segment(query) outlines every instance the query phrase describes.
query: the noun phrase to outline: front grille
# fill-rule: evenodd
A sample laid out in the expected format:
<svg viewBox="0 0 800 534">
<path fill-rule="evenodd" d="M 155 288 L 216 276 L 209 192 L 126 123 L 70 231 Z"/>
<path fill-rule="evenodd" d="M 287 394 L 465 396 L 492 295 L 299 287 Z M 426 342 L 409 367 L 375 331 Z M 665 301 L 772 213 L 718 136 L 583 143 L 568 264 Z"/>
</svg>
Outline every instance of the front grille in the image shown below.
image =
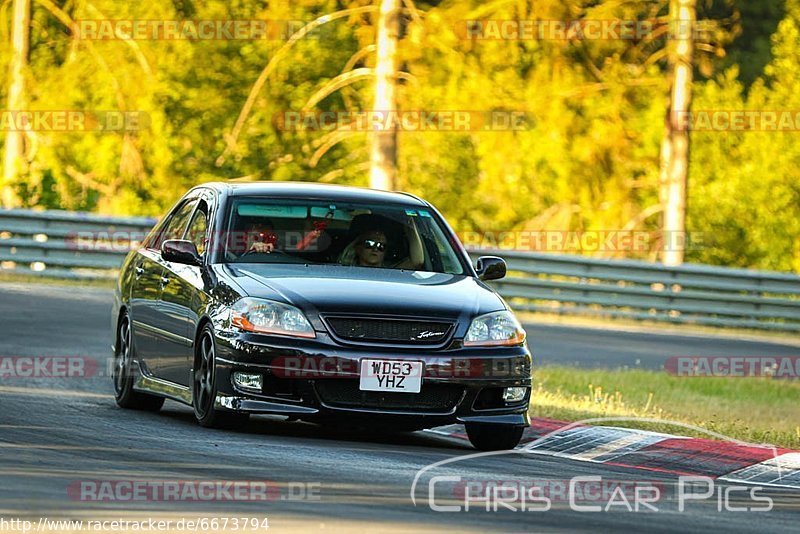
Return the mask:
<svg viewBox="0 0 800 534">
<path fill-rule="evenodd" d="M 409 393 L 362 391 L 359 388 L 359 381 L 351 379 L 324 379 L 316 381 L 315 387 L 321 401 L 328 406 L 346 408 L 358 408 L 446 413 L 452 411 L 464 396 L 464 387 L 452 384 L 423 384 L 420 393 Z"/>
<path fill-rule="evenodd" d="M 444 342 L 450 334 L 453 327 L 453 322 L 435 321 L 426 321 L 411 319 L 384 319 L 340 317 L 327 317 L 325 318 L 334 335 L 339 338 L 350 341 L 364 341 L 376 343 L 389 343 L 423 345 L 435 345 Z"/>
</svg>

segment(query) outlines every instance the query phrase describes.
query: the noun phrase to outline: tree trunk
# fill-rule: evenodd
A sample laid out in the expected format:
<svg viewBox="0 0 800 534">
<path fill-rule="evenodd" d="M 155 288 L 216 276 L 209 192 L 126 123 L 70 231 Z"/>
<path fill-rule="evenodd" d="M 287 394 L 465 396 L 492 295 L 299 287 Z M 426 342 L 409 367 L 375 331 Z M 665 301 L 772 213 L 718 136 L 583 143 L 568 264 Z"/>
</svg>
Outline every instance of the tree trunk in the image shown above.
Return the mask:
<svg viewBox="0 0 800 534">
<path fill-rule="evenodd" d="M 396 111 L 397 53 L 399 34 L 399 0 L 378 0 L 380 4 L 377 32 L 375 94 L 373 112 L 390 113 Z M 392 190 L 395 186 L 397 159 L 397 132 L 393 121 L 390 129 L 373 132 L 371 143 L 370 187 L 377 189 Z"/>
<path fill-rule="evenodd" d="M 30 0 L 14 0 L 13 5 L 12 50 L 8 86 L 8 103 L 7 107 L 8 111 L 23 110 L 25 106 L 25 71 L 28 62 L 29 48 L 30 14 Z M 2 196 L 2 205 L 7 208 L 17 207 L 21 204 L 14 190 L 21 169 L 25 162 L 25 148 L 24 133 L 13 128 L 6 132 L 5 145 Z"/>
<path fill-rule="evenodd" d="M 23 110 L 25 105 L 25 71 L 28 62 L 30 22 L 30 0 L 14 0 L 13 5 L 12 55 L 10 67 L 8 91 L 8 111 Z M 6 132 L 5 143 L 4 165 L 2 195 L 2 205 L 7 208 L 17 207 L 21 204 L 14 190 L 20 170 L 24 163 L 25 155 L 24 132 L 12 129 Z"/>
<path fill-rule="evenodd" d="M 696 18 L 696 0 L 670 0 L 670 21 L 669 64 L 672 71 L 670 97 L 666 120 L 666 129 L 661 151 L 661 200 L 664 207 L 663 214 L 664 249 L 663 264 L 670 266 L 681 265 L 684 260 L 685 245 L 689 242 L 685 232 L 687 173 L 688 175 L 690 134 L 686 117 L 691 105 L 693 72 L 694 30 Z"/>
</svg>

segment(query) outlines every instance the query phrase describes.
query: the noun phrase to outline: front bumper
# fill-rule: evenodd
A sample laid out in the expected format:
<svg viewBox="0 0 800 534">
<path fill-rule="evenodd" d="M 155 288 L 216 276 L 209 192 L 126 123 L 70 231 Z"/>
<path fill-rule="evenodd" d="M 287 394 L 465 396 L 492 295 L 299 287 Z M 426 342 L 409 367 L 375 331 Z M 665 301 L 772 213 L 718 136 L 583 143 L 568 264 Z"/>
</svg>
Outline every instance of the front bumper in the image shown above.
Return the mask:
<svg viewBox="0 0 800 534">
<path fill-rule="evenodd" d="M 470 422 L 524 426 L 528 424 L 532 358 L 527 346 L 507 347 L 466 348 L 456 341 L 446 348 L 435 350 L 380 346 L 343 346 L 319 331 L 316 339 L 296 339 L 255 334 L 219 334 L 217 338 L 217 408 L 241 412 L 286 415 L 308 420 L 369 420 L 370 424 L 381 424 L 418 429 L 460 422 Z M 421 393 L 401 393 L 363 392 L 358 389 L 360 360 L 364 358 L 424 361 L 424 370 Z M 259 391 L 240 389 L 232 380 L 234 372 L 259 373 L 263 378 L 263 388 Z M 508 387 L 525 387 L 529 390 L 521 401 L 508 403 L 502 400 L 502 390 Z"/>
</svg>

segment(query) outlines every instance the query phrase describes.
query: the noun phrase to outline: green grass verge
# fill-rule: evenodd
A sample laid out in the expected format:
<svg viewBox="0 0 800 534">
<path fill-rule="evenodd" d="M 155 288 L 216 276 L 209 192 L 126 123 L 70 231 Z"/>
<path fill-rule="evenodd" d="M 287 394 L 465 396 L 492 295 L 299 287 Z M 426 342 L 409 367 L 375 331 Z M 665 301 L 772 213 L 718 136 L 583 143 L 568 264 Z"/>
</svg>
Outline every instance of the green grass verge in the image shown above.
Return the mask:
<svg viewBox="0 0 800 534">
<path fill-rule="evenodd" d="M 536 369 L 531 407 L 531 416 L 571 421 L 602 417 L 620 417 L 653 418 L 689 424 L 743 441 L 800 449 L 800 380 L 781 380 L 759 377 L 738 378 L 680 377 L 654 371 L 585 369 L 547 366 Z M 708 434 L 675 425 L 634 421 L 602 423 L 607 425 L 637 428 L 681 435 L 710 438 Z"/>
</svg>

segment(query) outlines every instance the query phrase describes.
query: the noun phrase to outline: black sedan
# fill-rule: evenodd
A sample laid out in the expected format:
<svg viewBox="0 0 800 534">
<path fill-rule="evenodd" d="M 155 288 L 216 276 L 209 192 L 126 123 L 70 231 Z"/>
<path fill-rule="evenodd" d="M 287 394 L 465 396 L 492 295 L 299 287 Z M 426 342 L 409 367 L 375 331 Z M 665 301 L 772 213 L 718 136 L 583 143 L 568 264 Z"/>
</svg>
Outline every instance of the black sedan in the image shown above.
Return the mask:
<svg viewBox="0 0 800 534">
<path fill-rule="evenodd" d="M 507 265 L 498 257 L 480 257 L 475 268 L 452 230 L 432 205 L 412 195 L 355 188 L 288 183 L 229 184 L 209 183 L 190 190 L 125 260 L 116 289 L 112 317 L 114 332 L 114 382 L 117 405 L 126 408 L 157 411 L 167 397 L 191 405 L 199 425 L 225 428 L 243 424 L 251 414 L 275 414 L 318 423 L 349 423 L 375 428 L 409 431 L 462 422 L 473 445 L 482 451 L 516 447 L 528 422 L 531 380 L 531 357 L 522 327 L 501 298 L 484 281 L 504 277 Z"/>
</svg>

